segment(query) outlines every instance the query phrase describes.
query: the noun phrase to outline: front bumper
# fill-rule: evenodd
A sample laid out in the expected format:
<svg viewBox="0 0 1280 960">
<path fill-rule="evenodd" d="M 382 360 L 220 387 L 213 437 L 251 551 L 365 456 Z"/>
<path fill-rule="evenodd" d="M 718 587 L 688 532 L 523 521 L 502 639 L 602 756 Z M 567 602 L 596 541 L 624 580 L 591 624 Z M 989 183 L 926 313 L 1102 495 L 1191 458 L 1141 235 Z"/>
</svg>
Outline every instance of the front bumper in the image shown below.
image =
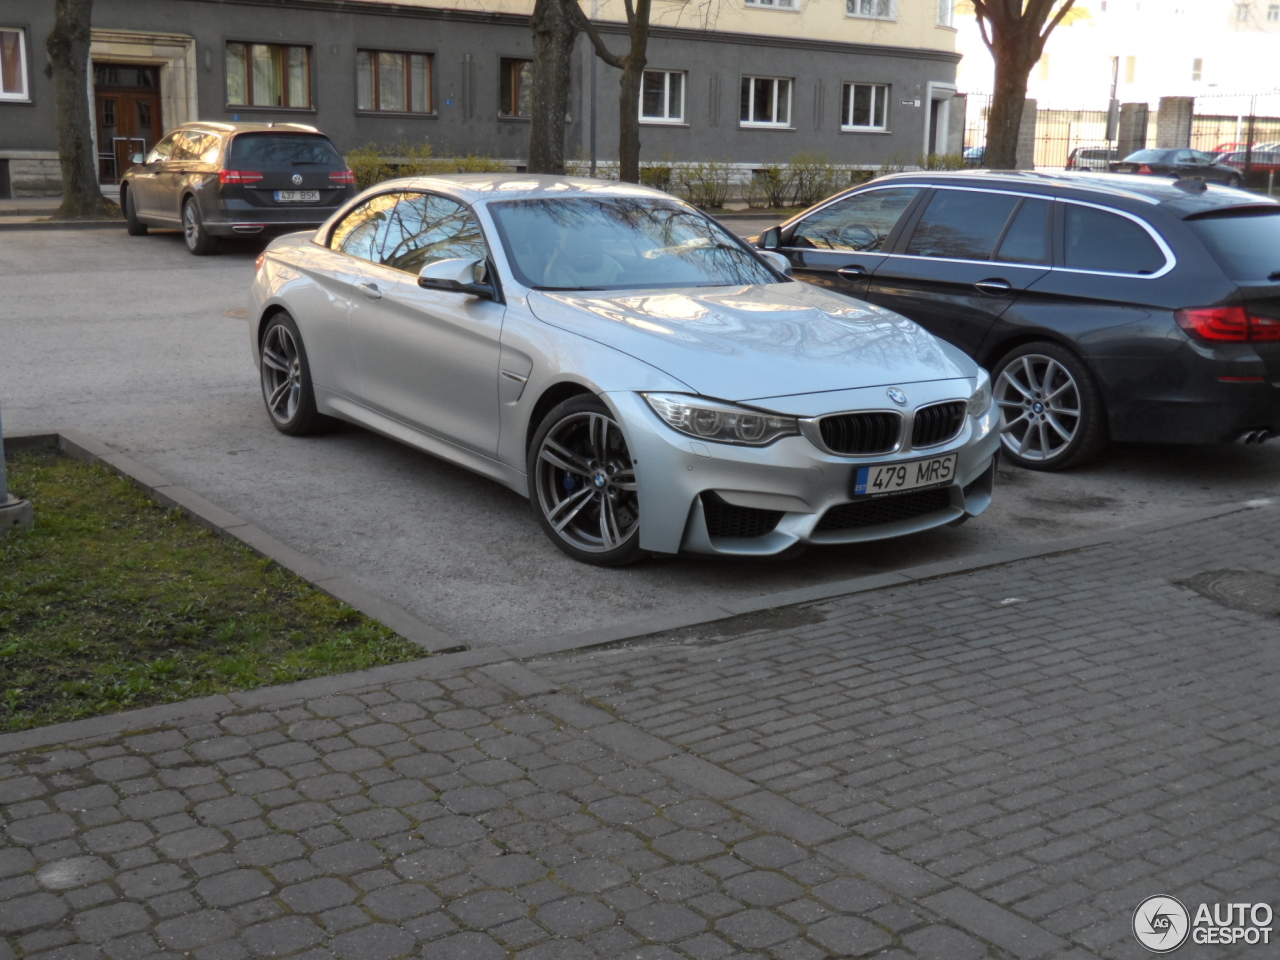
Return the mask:
<svg viewBox="0 0 1280 960">
<path fill-rule="evenodd" d="M 798 544 L 843 544 L 891 538 L 938 527 L 983 513 L 991 501 L 999 439 L 995 404 L 981 418 L 967 417 L 959 434 L 950 442 L 920 450 L 905 448 L 882 456 L 850 457 L 826 453 L 803 436 L 788 437 L 762 448 L 696 441 L 665 426 L 638 393 L 606 394 L 626 433 L 637 474 L 641 518 L 641 547 L 654 552 L 752 556 L 776 555 Z M 955 479 L 949 486 L 873 499 L 850 496 L 857 468 L 871 464 L 915 461 L 950 453 L 958 454 Z M 806 408 L 790 410 L 779 401 L 751 405 L 801 416 L 813 416 L 818 403 L 826 413 L 883 407 L 883 386 L 795 398 Z M 917 405 L 964 397 L 967 381 L 941 381 L 934 384 L 911 384 L 911 395 Z"/>
</svg>

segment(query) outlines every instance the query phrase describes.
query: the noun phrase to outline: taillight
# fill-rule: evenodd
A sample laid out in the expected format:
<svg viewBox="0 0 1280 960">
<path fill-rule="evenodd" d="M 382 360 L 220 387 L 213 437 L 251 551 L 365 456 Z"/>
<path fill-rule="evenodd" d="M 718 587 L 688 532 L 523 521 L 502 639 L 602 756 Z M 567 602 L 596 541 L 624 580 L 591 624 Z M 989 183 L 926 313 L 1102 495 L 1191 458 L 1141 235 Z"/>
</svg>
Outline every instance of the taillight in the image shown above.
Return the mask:
<svg viewBox="0 0 1280 960">
<path fill-rule="evenodd" d="M 1190 335 L 1203 340 L 1221 342 L 1280 342 L 1280 319 L 1262 317 L 1249 313 L 1244 306 L 1223 306 L 1179 310 L 1174 314 L 1179 326 Z"/>
<path fill-rule="evenodd" d="M 351 185 L 355 185 L 355 176 L 353 171 L 349 170 L 330 172 L 329 178 L 332 182 L 340 184 Z"/>
<path fill-rule="evenodd" d="M 1140 174 L 1151 174 L 1154 172 L 1151 167 L 1146 164 L 1140 164 L 1135 172 L 1135 173 Z"/>
<path fill-rule="evenodd" d="M 255 263 L 255 273 L 260 272 L 266 259 L 266 252 L 265 250 L 257 256 Z"/>
<path fill-rule="evenodd" d="M 1066 165 L 1066 169 L 1073 169 L 1076 164 L 1076 160 L 1074 156 L 1069 156 Z"/>
<path fill-rule="evenodd" d="M 248 184 L 257 182 L 263 179 L 263 174 L 259 172 L 231 170 L 223 170 L 219 171 L 219 181 L 220 185 L 231 184 Z"/>
</svg>

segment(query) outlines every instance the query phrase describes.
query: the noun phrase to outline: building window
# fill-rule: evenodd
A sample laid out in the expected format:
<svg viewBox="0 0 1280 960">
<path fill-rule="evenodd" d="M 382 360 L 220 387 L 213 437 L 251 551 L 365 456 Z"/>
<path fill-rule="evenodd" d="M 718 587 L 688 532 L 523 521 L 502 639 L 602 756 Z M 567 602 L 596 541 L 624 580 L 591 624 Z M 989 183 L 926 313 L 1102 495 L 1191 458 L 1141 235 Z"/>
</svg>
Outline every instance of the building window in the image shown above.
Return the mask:
<svg viewBox="0 0 1280 960">
<path fill-rule="evenodd" d="M 643 73 L 641 94 L 640 115 L 642 120 L 648 122 L 658 122 L 679 123 L 684 121 L 684 103 L 685 73 L 678 71 L 656 71 L 648 70 Z"/>
<path fill-rule="evenodd" d="M 1191 81 L 1201 81 L 1202 78 L 1203 62 L 1202 58 L 1197 58 L 1192 61 Z"/>
<path fill-rule="evenodd" d="M 357 109 L 368 111 L 429 113 L 433 110 L 431 83 L 432 60 L 429 54 L 362 50 L 357 50 Z"/>
<path fill-rule="evenodd" d="M 769 9 L 793 10 L 798 10 L 799 6 L 799 0 L 744 0 L 745 6 Z"/>
<path fill-rule="evenodd" d="M 884 20 L 896 20 L 896 7 L 895 0 L 846 0 L 846 12 L 848 16 Z"/>
<path fill-rule="evenodd" d="M 1266 16 L 1266 20 L 1269 22 L 1280 22 L 1280 5 L 1269 5 Z"/>
<path fill-rule="evenodd" d="M 1124 77 L 1124 82 L 1129 83 L 1135 82 L 1136 72 L 1136 56 L 1125 56 Z"/>
<path fill-rule="evenodd" d="M 949 27 L 953 26 L 954 5 L 954 0 L 938 0 L 937 21 L 937 25 L 945 27 Z"/>
<path fill-rule="evenodd" d="M 791 80 L 778 78 L 743 77 L 741 84 L 741 104 L 740 123 L 745 126 L 770 126 L 787 127 L 790 121 Z"/>
<path fill-rule="evenodd" d="M 1247 22 L 1250 18 L 1250 5 L 1246 3 L 1236 4 L 1236 20 L 1239 22 Z"/>
<path fill-rule="evenodd" d="M 0 100 L 28 100 L 25 36 L 23 30 L 0 28 Z"/>
<path fill-rule="evenodd" d="M 310 109 L 311 103 L 310 48 L 305 46 L 228 42 L 226 48 L 227 90 L 227 105 L 277 107 Z"/>
<path fill-rule="evenodd" d="M 500 104 L 500 116 L 527 118 L 531 116 L 532 72 L 532 60 L 502 58 L 500 62 L 501 77 Z"/>
<path fill-rule="evenodd" d="M 842 117 L 842 129 L 848 131 L 884 131 L 887 127 L 887 107 L 890 88 L 885 84 L 847 83 L 843 86 Z"/>
</svg>

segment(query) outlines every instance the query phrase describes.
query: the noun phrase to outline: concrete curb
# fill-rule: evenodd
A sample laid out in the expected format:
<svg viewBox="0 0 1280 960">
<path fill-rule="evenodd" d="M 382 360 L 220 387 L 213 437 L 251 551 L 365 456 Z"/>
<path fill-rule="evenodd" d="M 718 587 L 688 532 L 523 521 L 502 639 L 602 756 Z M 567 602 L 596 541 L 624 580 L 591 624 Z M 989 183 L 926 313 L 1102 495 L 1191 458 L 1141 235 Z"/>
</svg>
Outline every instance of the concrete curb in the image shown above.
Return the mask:
<svg viewBox="0 0 1280 960">
<path fill-rule="evenodd" d="M 342 575 L 331 571 L 256 527 L 89 436 L 73 429 L 6 435 L 4 439 L 6 449 L 13 452 L 34 448 L 53 449 L 86 462 L 103 464 L 133 483 L 164 506 L 176 508 L 225 539 L 238 541 L 257 553 L 307 581 L 315 587 L 380 622 L 407 640 L 433 653 L 463 649 L 461 644 L 417 618 L 402 608 L 370 592 Z"/>
<path fill-rule="evenodd" d="M 76 230 L 80 229 L 99 230 L 117 230 L 124 231 L 125 224 L 122 220 L 88 221 L 37 221 L 0 223 L 0 232 L 22 231 L 29 230 Z"/>
</svg>

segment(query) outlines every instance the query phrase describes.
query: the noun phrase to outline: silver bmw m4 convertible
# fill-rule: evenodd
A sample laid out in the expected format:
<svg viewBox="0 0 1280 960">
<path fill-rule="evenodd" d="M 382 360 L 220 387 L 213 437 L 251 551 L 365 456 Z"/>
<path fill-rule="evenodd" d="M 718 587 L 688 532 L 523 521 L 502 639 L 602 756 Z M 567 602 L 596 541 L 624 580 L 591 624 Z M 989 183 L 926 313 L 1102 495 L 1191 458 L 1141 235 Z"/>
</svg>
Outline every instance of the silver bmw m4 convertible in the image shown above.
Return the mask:
<svg viewBox="0 0 1280 960">
<path fill-rule="evenodd" d="M 345 419 L 492 478 L 531 499 L 535 518 L 558 548 L 580 561 L 617 566 L 647 554 L 776 555 L 803 544 L 838 544 L 894 537 L 964 520 L 990 505 L 999 439 L 987 375 L 962 353 L 899 315 L 788 279 L 781 257 L 754 250 L 696 209 L 654 189 L 594 180 L 524 175 L 461 175 L 382 182 L 351 201 L 316 232 L 279 237 L 259 258 L 250 307 L 252 344 L 269 418 L 284 434 L 315 434 Z"/>
</svg>

